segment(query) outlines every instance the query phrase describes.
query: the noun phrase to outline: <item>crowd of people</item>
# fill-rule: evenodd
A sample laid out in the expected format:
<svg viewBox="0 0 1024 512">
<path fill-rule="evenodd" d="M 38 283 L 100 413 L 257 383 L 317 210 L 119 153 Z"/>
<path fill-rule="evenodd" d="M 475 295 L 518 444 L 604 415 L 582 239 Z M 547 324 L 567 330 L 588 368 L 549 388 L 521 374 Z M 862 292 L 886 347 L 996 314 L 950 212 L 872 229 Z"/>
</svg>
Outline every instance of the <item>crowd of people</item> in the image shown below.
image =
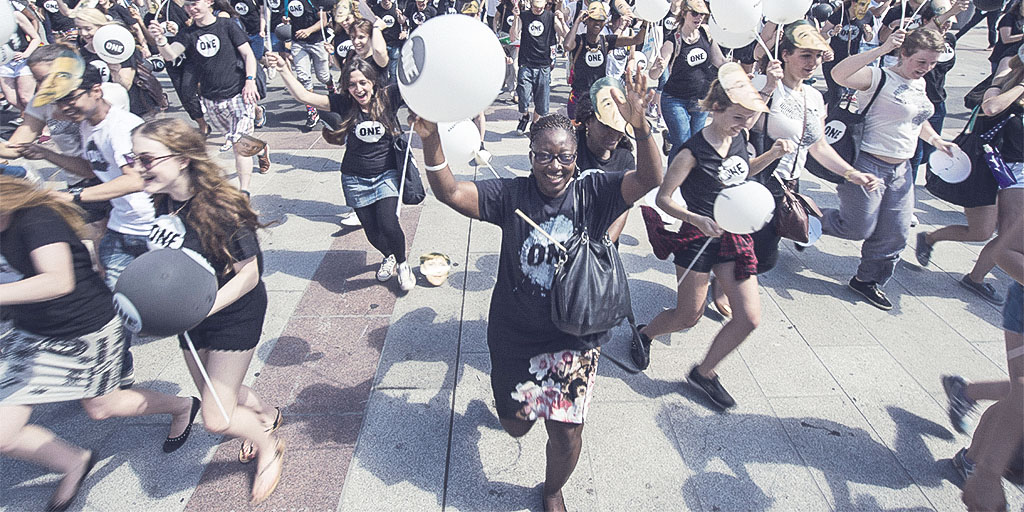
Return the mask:
<svg viewBox="0 0 1024 512">
<path fill-rule="evenodd" d="M 972 4 L 967 0 L 851 0 L 813 3 L 803 19 L 782 25 L 761 19 L 755 40 L 739 47 L 716 39 L 709 25 L 716 0 L 673 0 L 663 20 L 644 21 L 632 1 L 497 0 L 78 0 L 10 1 L 15 23 L 0 72 L 4 101 L 19 112 L 14 133 L 0 144 L 0 158 L 45 160 L 79 181 L 63 191 L 47 191 L 6 162 L 0 179 L 0 307 L 13 326 L 0 338 L 0 453 L 62 473 L 47 510 L 66 510 L 95 462 L 95 452 L 71 445 L 28 419 L 34 405 L 79 399 L 91 418 L 170 414 L 166 453 L 183 446 L 200 411 L 207 430 L 240 438 L 239 463 L 256 461 L 251 500 L 262 503 L 282 478 L 285 443 L 276 432 L 285 418 L 241 381 L 257 347 L 268 305 L 258 231 L 266 226 L 249 203 L 252 172 L 270 172 L 270 146 L 255 136 L 273 113 L 263 104 L 269 82 L 279 78 L 292 98 L 306 109 L 305 130 L 321 125 L 325 141 L 346 147 L 340 166 L 342 197 L 382 259 L 375 277 L 409 292 L 416 284 L 398 214 L 411 130 L 423 140 L 423 168 L 435 199 L 468 217 L 501 226 L 500 258 L 488 322 L 492 390 L 501 427 L 512 437 L 522 437 L 541 418 L 549 435 L 543 497 L 546 510 L 565 510 L 562 489 L 575 469 L 601 351 L 611 331 L 578 335 L 561 330 L 552 319 L 553 281 L 567 242 L 582 229 L 614 248 L 632 205 L 656 190 L 642 214 L 654 255 L 677 266 L 677 304 L 634 328 L 629 353 L 639 372 L 649 367 L 652 339 L 695 326 L 710 301 L 726 320 L 702 360 L 683 377 L 722 411 L 736 406 L 715 368 L 757 330 L 761 314 L 757 278 L 776 267 L 787 229 L 772 221 L 749 233 L 731 233 L 716 220 L 716 200 L 724 191 L 753 180 L 767 188 L 779 209 L 799 195 L 800 177 L 810 172 L 836 183 L 839 208 L 800 207 L 819 220 L 822 234 L 861 242 L 860 263 L 848 286 L 879 310 L 894 308 L 884 291 L 917 224 L 914 212 L 918 172 L 923 165 L 929 189 L 941 186 L 930 162 L 936 152 L 954 159 L 964 136 L 984 133 L 985 155 L 972 160 L 971 176 L 947 200 L 964 208 L 966 223 L 916 233 L 915 259 L 926 268 L 939 241 L 987 242 L 962 286 L 1003 310 L 1009 380 L 971 384 L 957 376 L 943 376 L 953 427 L 966 433 L 980 400 L 996 401 L 980 417 L 971 446 L 953 456 L 970 510 L 1005 509 L 1001 478 L 1021 457 L 1024 420 L 1024 122 L 1024 0 L 1009 0 L 951 30 Z M 470 181 L 457 180 L 448 165 L 438 125 L 408 108 L 398 84 L 405 43 L 426 20 L 443 15 L 469 16 L 490 27 L 506 52 L 502 91 L 518 108 L 517 133 L 529 140 L 529 176 Z M 218 289 L 210 315 L 178 339 L 199 396 L 174 396 L 134 387 L 132 335 L 113 305 L 113 292 L 125 268 L 149 250 L 186 250 L 216 274 Z M 960 36 L 983 19 L 988 19 L 991 75 L 965 98 L 974 102 L 970 126 L 956 142 L 943 139 L 947 74 L 955 67 Z M 96 35 L 111 24 L 125 29 L 136 49 L 127 60 L 111 60 Z M 839 149 L 833 118 L 860 114 L 853 154 Z M 570 91 L 564 116 L 551 103 L 552 69 L 564 62 Z M 226 138 L 220 151 L 233 153 L 235 179 L 217 164 L 205 141 L 214 134 Z M 158 76 L 165 71 L 188 119 L 167 115 L 169 102 Z M 998 264 L 1013 280 L 1005 299 L 986 278 Z M 483 140 L 487 122 L 482 111 L 473 119 Z"/>
</svg>

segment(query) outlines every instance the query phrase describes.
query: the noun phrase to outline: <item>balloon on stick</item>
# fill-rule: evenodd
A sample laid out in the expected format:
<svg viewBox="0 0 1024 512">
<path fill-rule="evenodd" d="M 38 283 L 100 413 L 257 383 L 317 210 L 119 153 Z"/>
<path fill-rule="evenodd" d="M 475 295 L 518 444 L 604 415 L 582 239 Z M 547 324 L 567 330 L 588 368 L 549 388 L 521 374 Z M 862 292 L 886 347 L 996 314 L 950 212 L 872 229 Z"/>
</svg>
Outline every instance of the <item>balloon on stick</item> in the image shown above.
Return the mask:
<svg viewBox="0 0 1024 512">
<path fill-rule="evenodd" d="M 429 20 L 416 29 L 402 47 L 397 72 L 399 89 L 410 109 L 422 118 L 435 122 L 454 122 L 474 117 L 491 105 L 500 92 L 505 75 L 505 55 L 495 34 L 484 24 L 468 16 L 455 14 L 439 16 Z"/>
<path fill-rule="evenodd" d="M 713 210 L 715 220 L 723 230 L 735 234 L 748 234 L 756 232 L 765 226 L 772 218 L 774 214 L 775 204 L 774 198 L 765 186 L 753 181 L 746 181 L 741 184 L 723 189 L 716 198 Z"/>
<path fill-rule="evenodd" d="M 671 2 L 664 0 L 636 0 L 633 9 L 634 14 L 640 19 L 654 23 L 661 21 L 669 13 L 671 6 Z"/>
<path fill-rule="evenodd" d="M 708 31 L 713 41 L 721 47 L 734 49 L 745 47 L 756 39 L 757 35 L 754 30 L 748 30 L 744 32 L 736 32 L 727 30 L 716 22 L 713 18 L 708 23 Z"/>
<path fill-rule="evenodd" d="M 759 27 L 762 15 L 762 5 L 761 0 L 715 0 L 710 2 L 711 18 L 726 31 L 736 33 L 745 33 L 749 31 L 756 31 Z"/>
<path fill-rule="evenodd" d="M 128 29 L 118 24 L 113 24 L 100 27 L 95 33 L 93 40 L 93 46 L 96 53 L 103 61 L 112 64 L 119 64 L 131 58 L 135 50 L 135 41 L 134 37 Z"/>
<path fill-rule="evenodd" d="M 10 0 L 0 0 L 0 43 L 6 43 L 14 34 L 17 29 L 17 23 L 15 19 L 13 7 Z"/>
</svg>

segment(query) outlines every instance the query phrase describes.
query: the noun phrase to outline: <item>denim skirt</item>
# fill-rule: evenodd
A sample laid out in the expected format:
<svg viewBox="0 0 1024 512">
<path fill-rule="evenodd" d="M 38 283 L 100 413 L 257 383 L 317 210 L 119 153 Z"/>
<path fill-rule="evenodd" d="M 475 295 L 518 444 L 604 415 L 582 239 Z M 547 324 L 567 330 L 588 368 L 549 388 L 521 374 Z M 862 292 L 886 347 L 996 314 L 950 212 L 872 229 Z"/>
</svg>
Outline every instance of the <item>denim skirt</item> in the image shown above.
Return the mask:
<svg viewBox="0 0 1024 512">
<path fill-rule="evenodd" d="M 342 173 L 342 188 L 347 206 L 354 208 L 363 208 L 385 198 L 399 196 L 399 170 L 389 170 L 373 177 L 366 177 Z"/>
</svg>

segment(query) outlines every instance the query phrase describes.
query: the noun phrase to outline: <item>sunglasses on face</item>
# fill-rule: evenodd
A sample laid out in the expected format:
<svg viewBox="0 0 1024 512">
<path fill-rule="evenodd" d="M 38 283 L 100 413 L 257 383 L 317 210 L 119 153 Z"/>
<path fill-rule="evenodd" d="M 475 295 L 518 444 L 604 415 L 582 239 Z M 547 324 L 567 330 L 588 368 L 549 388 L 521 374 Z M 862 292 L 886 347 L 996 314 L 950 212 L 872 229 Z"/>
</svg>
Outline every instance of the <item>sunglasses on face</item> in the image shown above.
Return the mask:
<svg viewBox="0 0 1024 512">
<path fill-rule="evenodd" d="M 133 166 L 137 164 L 141 165 L 146 170 L 150 170 L 163 160 L 180 155 L 176 153 L 155 157 L 147 154 L 137 155 L 133 153 L 130 153 L 124 156 L 128 164 Z"/>
<path fill-rule="evenodd" d="M 86 90 L 82 90 L 77 93 L 72 95 L 66 96 L 55 101 L 56 104 L 65 106 L 73 104 L 83 95 L 89 91 Z"/>
<path fill-rule="evenodd" d="M 551 153 L 543 152 L 537 152 L 531 151 L 530 154 L 534 161 L 541 165 L 545 165 L 549 164 L 557 158 L 558 162 L 562 165 L 570 165 L 575 161 L 577 157 L 576 153 L 564 153 L 556 155 Z"/>
</svg>

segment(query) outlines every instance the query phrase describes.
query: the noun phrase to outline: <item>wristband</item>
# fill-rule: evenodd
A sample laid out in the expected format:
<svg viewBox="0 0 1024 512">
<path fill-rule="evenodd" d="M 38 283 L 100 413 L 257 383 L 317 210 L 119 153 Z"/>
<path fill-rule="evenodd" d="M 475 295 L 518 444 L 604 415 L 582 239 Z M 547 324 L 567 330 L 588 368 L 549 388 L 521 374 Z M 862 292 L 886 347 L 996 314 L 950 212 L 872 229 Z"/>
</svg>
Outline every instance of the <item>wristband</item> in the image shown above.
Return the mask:
<svg viewBox="0 0 1024 512">
<path fill-rule="evenodd" d="M 77 204 L 81 204 L 81 195 L 83 191 L 83 187 L 75 187 L 67 189 L 68 193 L 72 194 L 73 198 L 72 199 L 73 203 Z"/>
<path fill-rule="evenodd" d="M 844 180 L 849 181 L 850 181 L 849 176 L 852 173 L 859 172 L 855 169 L 848 169 L 843 175 Z"/>
<path fill-rule="evenodd" d="M 432 166 L 430 165 L 425 165 L 423 170 L 434 172 L 442 170 L 448 166 L 447 160 L 440 162 L 440 164 Z"/>
<path fill-rule="evenodd" d="M 255 80 L 255 77 L 251 75 L 247 76 L 245 78 L 246 81 L 252 80 Z"/>
</svg>

